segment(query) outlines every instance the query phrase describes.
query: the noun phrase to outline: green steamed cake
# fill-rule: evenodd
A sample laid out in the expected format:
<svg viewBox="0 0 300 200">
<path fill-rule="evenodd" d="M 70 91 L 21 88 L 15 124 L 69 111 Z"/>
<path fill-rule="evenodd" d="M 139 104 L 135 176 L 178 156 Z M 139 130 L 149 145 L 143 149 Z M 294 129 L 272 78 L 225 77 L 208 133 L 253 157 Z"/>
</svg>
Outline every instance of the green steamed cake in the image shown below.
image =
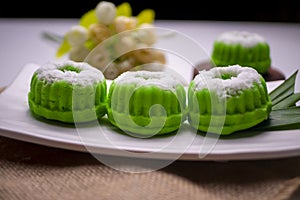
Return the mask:
<svg viewBox="0 0 300 200">
<path fill-rule="evenodd" d="M 266 41 L 262 36 L 257 34 L 244 31 L 231 31 L 222 33 L 215 41 L 213 47 L 212 56 L 212 60 L 215 66 L 225 66 L 239 64 L 237 65 L 251 67 L 257 70 L 261 74 L 266 74 L 271 65 L 270 51 L 270 47 Z"/>
<path fill-rule="evenodd" d="M 54 120 L 66 123 L 82 122 L 86 122 L 98 119 L 106 114 L 106 100 L 107 90 L 106 81 L 101 71 L 83 62 L 66 61 L 59 63 L 48 63 L 42 66 L 35 71 L 31 79 L 30 88 L 28 95 L 28 101 L 31 112 L 38 116 L 51 120 Z"/>
<path fill-rule="evenodd" d="M 188 120 L 191 126 L 201 131 L 221 134 L 226 135 L 255 126 L 268 118 L 272 107 L 272 103 L 269 97 L 265 81 L 261 75 L 257 71 L 252 68 L 238 65 L 234 65 L 226 67 L 215 67 L 206 71 L 200 71 L 198 75 L 192 80 L 188 89 Z"/>
<path fill-rule="evenodd" d="M 175 78 L 171 75 L 165 72 L 151 71 L 145 71 L 129 71 L 125 72 L 116 78 L 112 83 L 109 90 L 107 107 L 108 117 L 112 124 L 126 132 L 138 135 L 151 136 L 165 134 L 175 131 L 179 128 L 186 115 L 186 94 L 183 85 Z"/>
</svg>

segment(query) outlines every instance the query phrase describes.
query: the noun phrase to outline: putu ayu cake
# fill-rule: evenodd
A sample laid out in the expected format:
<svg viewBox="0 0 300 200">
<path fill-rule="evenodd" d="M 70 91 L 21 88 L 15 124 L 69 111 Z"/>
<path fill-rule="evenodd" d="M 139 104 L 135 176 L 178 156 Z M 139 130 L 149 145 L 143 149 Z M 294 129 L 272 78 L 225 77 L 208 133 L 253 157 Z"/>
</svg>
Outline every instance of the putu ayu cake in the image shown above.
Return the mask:
<svg viewBox="0 0 300 200">
<path fill-rule="evenodd" d="M 237 65 L 251 67 L 257 70 L 261 74 L 266 74 L 271 65 L 270 51 L 270 47 L 265 38 L 258 34 L 244 31 L 228 31 L 230 32 L 225 32 L 219 35 L 217 39 L 214 42 L 212 54 L 212 60 L 215 66 L 220 66 Z"/>
<path fill-rule="evenodd" d="M 181 82 L 170 74 L 162 71 L 129 71 L 125 72 L 112 81 L 108 95 L 107 111 L 108 117 L 112 124 L 126 132 L 141 135 L 150 136 L 170 133 L 176 131 L 184 120 L 186 115 L 186 93 L 184 87 Z"/>
<path fill-rule="evenodd" d="M 268 118 L 272 107 L 272 104 L 267 90 L 266 83 L 262 76 L 254 69 L 250 67 L 243 67 L 239 65 L 232 65 L 227 67 L 215 67 L 208 70 L 200 71 L 198 75 L 191 81 L 188 91 L 188 120 L 191 126 L 203 132 L 211 132 L 226 135 L 255 126 Z"/>
<path fill-rule="evenodd" d="M 28 99 L 29 107 L 32 113 L 43 118 L 67 123 L 82 122 L 86 122 L 98 119 L 106 114 L 106 100 L 107 90 L 106 81 L 101 71 L 83 62 L 65 61 L 60 63 L 48 63 L 38 68 L 34 73 L 31 79 L 30 88 L 28 95 Z"/>
</svg>

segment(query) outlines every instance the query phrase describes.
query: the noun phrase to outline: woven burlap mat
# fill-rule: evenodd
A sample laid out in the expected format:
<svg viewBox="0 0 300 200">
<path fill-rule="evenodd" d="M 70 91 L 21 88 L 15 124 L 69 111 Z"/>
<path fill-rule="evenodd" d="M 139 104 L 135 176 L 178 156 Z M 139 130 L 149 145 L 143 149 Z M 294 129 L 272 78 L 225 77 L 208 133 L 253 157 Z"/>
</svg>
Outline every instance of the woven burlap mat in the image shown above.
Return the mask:
<svg viewBox="0 0 300 200">
<path fill-rule="evenodd" d="M 235 161 L 225 162 L 191 161 L 176 161 L 160 170 L 143 173 L 129 173 L 111 168 L 103 164 L 90 154 L 48 147 L 15 140 L 0 136 L 0 199 L 12 199 L 33 200 L 37 199 L 50 200 L 56 199 L 69 200 L 92 200 L 96 199 L 119 200 L 128 199 L 132 200 L 139 199 L 172 200 L 170 199 L 192 200 L 254 200 L 282 200 L 289 199 L 300 184 L 300 158 L 294 158 L 258 161 Z"/>
</svg>

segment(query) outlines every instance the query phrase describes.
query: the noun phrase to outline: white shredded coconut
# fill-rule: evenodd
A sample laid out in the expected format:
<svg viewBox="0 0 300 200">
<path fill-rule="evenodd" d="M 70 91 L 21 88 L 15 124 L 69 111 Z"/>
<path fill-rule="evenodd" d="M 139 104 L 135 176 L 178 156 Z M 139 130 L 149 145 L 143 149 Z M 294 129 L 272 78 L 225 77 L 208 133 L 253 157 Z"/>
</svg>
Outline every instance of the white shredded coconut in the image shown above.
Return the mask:
<svg viewBox="0 0 300 200">
<path fill-rule="evenodd" d="M 243 46 L 244 47 L 252 47 L 259 43 L 264 43 L 266 42 L 265 38 L 260 35 L 256 33 L 252 33 L 245 31 L 229 31 L 231 32 L 226 32 L 222 34 L 218 37 L 216 41 L 225 42 L 223 43 L 230 44 L 239 44 Z"/>
<path fill-rule="evenodd" d="M 253 85 L 255 83 L 261 84 L 260 76 L 258 72 L 254 69 L 250 67 L 243 67 L 239 65 L 233 65 L 225 67 L 215 67 L 207 71 L 200 71 L 198 75 L 194 79 L 195 86 L 195 90 L 199 91 L 203 89 L 207 89 L 214 92 L 221 98 L 225 98 L 237 95 L 243 90 L 250 89 Z M 223 80 L 222 76 L 230 75 L 228 79 L 228 77 Z"/>
<path fill-rule="evenodd" d="M 156 86 L 164 90 L 169 90 L 174 92 L 178 84 L 182 83 L 172 75 L 165 72 L 151 71 L 146 71 L 142 70 L 140 71 L 127 71 L 120 75 L 114 80 L 116 84 L 133 84 L 138 87 L 145 86 Z"/>
<path fill-rule="evenodd" d="M 75 85 L 86 86 L 91 85 L 95 83 L 101 82 L 104 78 L 104 77 L 103 73 L 99 70 L 84 62 L 76 62 L 69 60 L 64 62 L 58 63 L 48 63 L 40 67 L 36 72 L 39 80 L 43 80 L 47 82 L 48 83 L 52 83 L 58 81 L 65 81 L 71 84 Z M 79 72 L 72 71 L 68 70 L 62 70 L 62 69 L 67 66 L 71 66 L 79 70 Z"/>
</svg>

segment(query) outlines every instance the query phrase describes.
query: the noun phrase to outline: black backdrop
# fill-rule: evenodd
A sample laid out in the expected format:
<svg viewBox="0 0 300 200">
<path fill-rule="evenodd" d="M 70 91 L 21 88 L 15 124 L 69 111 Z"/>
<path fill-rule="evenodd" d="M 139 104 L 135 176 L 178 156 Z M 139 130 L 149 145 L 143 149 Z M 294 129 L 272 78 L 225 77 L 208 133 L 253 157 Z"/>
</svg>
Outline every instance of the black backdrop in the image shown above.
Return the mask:
<svg viewBox="0 0 300 200">
<path fill-rule="evenodd" d="M 235 21 L 259 21 L 282 22 L 300 22 L 300 0 L 270 1 L 257 0 L 247 1 L 238 1 L 234 3 L 230 1 L 194 0 L 168 1 L 170 0 L 135 0 L 133 1 L 128 1 L 131 5 L 133 9 L 133 14 L 136 15 L 143 9 L 148 8 L 154 9 L 156 13 L 156 19 L 196 20 L 212 20 Z M 11 0 L 6 2 L 5 0 L 1 2 L 0 11 L 0 17 L 3 18 L 79 18 L 87 11 L 94 8 L 101 1 L 93 0 L 42 0 L 24 0 L 19 2 Z M 111 0 L 116 6 L 125 1 L 117 0 Z"/>
</svg>

